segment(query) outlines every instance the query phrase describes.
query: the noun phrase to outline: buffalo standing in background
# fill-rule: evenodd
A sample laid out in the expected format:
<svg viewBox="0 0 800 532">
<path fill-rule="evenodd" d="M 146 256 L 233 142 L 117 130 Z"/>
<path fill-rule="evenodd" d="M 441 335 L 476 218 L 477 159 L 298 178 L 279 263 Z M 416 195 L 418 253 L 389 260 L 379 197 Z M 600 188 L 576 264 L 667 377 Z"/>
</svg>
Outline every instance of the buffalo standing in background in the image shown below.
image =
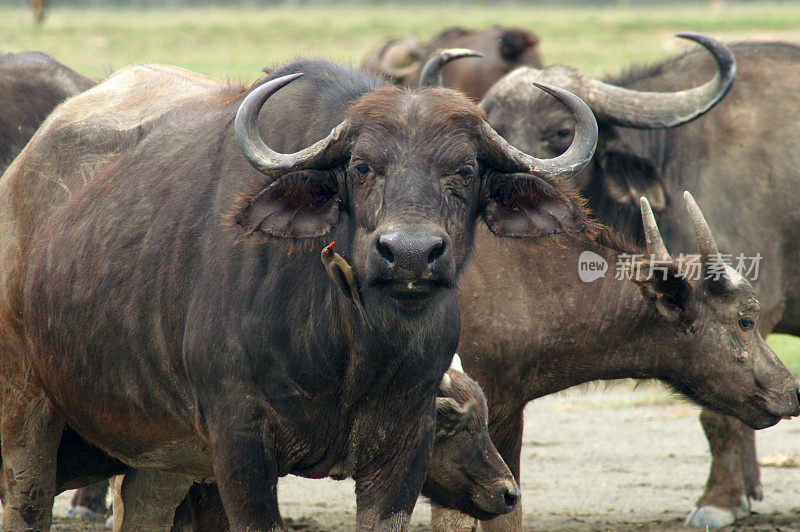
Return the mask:
<svg viewBox="0 0 800 532">
<path fill-rule="evenodd" d="M 497 83 L 481 102 L 493 127 L 511 143 L 541 157 L 558 155 L 571 142 L 573 121 L 529 88 L 531 81 L 551 83 L 571 90 L 585 99 L 598 119 L 600 134 L 598 148 L 592 162 L 575 179 L 599 220 L 642 242 L 643 234 L 636 210 L 636 199 L 642 194 L 650 200 L 668 247 L 675 252 L 690 252 L 694 236 L 680 221 L 680 190 L 692 190 L 714 226 L 720 248 L 731 255 L 761 256 L 755 287 L 762 308 L 757 327 L 764 337 L 772 332 L 800 335 L 800 270 L 797 265 L 800 218 L 798 188 L 800 181 L 800 141 L 798 88 L 800 84 L 800 48 L 791 44 L 750 42 L 730 45 L 738 66 L 737 80 L 728 96 L 710 112 L 702 116 L 665 113 L 652 106 L 666 94 L 640 91 L 680 91 L 716 74 L 718 63 L 705 52 L 691 51 L 656 65 L 636 68 L 604 84 L 568 67 L 549 67 L 543 70 L 520 68 Z M 736 420 L 704 410 L 700 419 L 714 456 L 707 486 L 687 522 L 695 525 L 723 526 L 749 511 L 749 498 L 762 499 L 753 431 Z M 663 111 L 668 111 L 670 100 L 664 100 Z"/>
<path fill-rule="evenodd" d="M 481 53 L 482 57 L 469 58 L 447 65 L 442 72 L 445 87 L 461 90 L 475 101 L 479 101 L 493 84 L 510 71 L 522 65 L 541 67 L 542 62 L 537 50 L 538 37 L 523 29 L 495 27 L 479 30 L 469 30 L 459 27 L 447 29 L 434 38 L 431 42 L 424 44 L 412 38 L 393 38 L 369 53 L 364 62 L 364 68 L 368 71 L 380 73 L 396 83 L 413 86 L 419 82 L 421 72 L 426 60 L 439 50 L 454 48 L 466 48 Z"/>
<path fill-rule="evenodd" d="M 49 527 L 54 493 L 80 476 L 83 459 L 68 447 L 86 449 L 86 441 L 110 457 L 104 476 L 129 466 L 180 473 L 176 485 L 215 478 L 233 529 L 281 529 L 276 493 L 277 477 L 287 474 L 356 479 L 359 529 L 404 529 L 421 487 L 434 436 L 435 394 L 458 340 L 459 316 L 454 285 L 472 243 L 474 221 L 482 216 L 498 234 L 538 240 L 589 230 L 583 206 L 557 178 L 570 176 L 590 159 L 597 138 L 594 118 L 582 102 L 557 88 L 553 93 L 581 117 L 574 147 L 552 161 L 535 160 L 503 141 L 464 97 L 448 90 L 403 90 L 326 62 L 303 62 L 280 70 L 252 91 L 171 67 L 134 66 L 119 72 L 56 110 L 9 168 L 0 183 L 0 339 L 2 383 L 2 450 L 6 530 Z M 333 239 L 352 266 L 369 325 L 326 277 L 318 251 Z M 325 139 L 290 155 L 277 154 L 267 146 L 304 138 L 306 128 L 293 127 L 325 112 L 346 117 Z"/>
<path fill-rule="evenodd" d="M 0 175 L 27 143 L 43 121 L 56 106 L 68 98 L 84 91 L 95 85 L 94 81 L 81 75 L 48 56 L 37 52 L 24 52 L 0 56 L 0 102 L 4 102 L 0 107 Z"/>
<path fill-rule="evenodd" d="M 61 102 L 94 86 L 96 82 L 78 73 L 47 55 L 36 52 L 23 52 L 0 57 L 0 99 L 4 104 L 0 109 L 0 176 L 24 147 L 50 112 Z M 72 505 L 79 508 L 78 513 L 86 515 L 87 511 L 102 514 L 106 512 L 106 503 L 107 481 L 90 488 L 82 489 L 73 497 Z"/>
</svg>

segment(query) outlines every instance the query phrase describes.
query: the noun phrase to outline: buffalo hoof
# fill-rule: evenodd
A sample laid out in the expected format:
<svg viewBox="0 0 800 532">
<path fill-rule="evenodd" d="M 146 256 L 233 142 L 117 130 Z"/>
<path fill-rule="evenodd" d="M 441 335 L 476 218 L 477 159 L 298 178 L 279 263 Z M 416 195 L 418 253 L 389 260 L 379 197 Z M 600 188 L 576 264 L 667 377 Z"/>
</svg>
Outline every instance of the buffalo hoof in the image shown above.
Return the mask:
<svg viewBox="0 0 800 532">
<path fill-rule="evenodd" d="M 85 506 L 78 505 L 71 508 L 67 514 L 67 518 L 71 519 L 75 519 L 95 521 L 101 520 L 105 517 L 104 514 L 97 513 Z"/>
<path fill-rule="evenodd" d="M 684 523 L 685 526 L 690 526 L 714 528 L 719 528 L 733 524 L 736 520 L 734 512 L 728 509 L 711 506 L 703 506 L 705 507 L 696 508 L 688 515 Z"/>
<path fill-rule="evenodd" d="M 756 487 L 749 490 L 750 491 L 749 495 L 752 500 L 759 501 L 763 501 L 764 499 L 763 489 L 760 485 Z"/>
<path fill-rule="evenodd" d="M 718 528 L 729 525 L 741 518 L 748 516 L 751 512 L 751 506 L 748 497 L 743 496 L 740 500 L 740 505 L 732 508 L 722 508 L 714 506 L 706 506 L 694 509 L 687 517 L 684 524 L 686 526 L 693 526 L 714 528 Z"/>
</svg>

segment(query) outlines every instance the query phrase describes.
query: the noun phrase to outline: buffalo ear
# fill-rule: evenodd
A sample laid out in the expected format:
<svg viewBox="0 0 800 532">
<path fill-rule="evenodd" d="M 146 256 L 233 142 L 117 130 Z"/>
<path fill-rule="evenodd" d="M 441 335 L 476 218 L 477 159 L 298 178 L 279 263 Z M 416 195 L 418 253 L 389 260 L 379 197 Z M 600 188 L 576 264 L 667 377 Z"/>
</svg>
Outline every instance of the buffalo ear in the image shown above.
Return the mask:
<svg viewBox="0 0 800 532">
<path fill-rule="evenodd" d="M 322 236 L 330 232 L 338 220 L 340 212 L 340 199 L 336 189 L 335 179 L 331 172 L 325 171 L 308 170 L 295 172 L 285 175 L 258 192 L 243 196 L 233 216 L 234 222 L 245 229 L 248 234 L 259 232 L 282 238 L 309 238 Z"/>
<path fill-rule="evenodd" d="M 642 196 L 646 197 L 655 213 L 666 209 L 666 194 L 661 179 L 660 173 L 651 160 L 634 154 L 628 149 L 610 149 L 604 153 L 600 160 L 604 175 L 604 185 L 606 193 L 617 203 L 631 206 L 638 209 L 639 200 Z"/>
<path fill-rule="evenodd" d="M 514 63 L 529 49 L 537 45 L 538 41 L 538 37 L 525 31 L 510 29 L 505 29 L 499 40 L 499 53 L 502 58 L 510 63 Z"/>
<path fill-rule="evenodd" d="M 665 320 L 672 322 L 692 322 L 696 314 L 694 302 L 692 285 L 678 271 L 672 264 L 660 264 L 652 266 L 645 261 L 637 268 L 638 272 L 631 274 L 631 280 L 639 286 L 645 298 L 649 300 Z"/>
<path fill-rule="evenodd" d="M 566 185 L 557 186 L 531 174 L 497 174 L 489 178 L 483 217 L 487 225 L 492 232 L 499 236 L 537 239 L 562 234 L 577 234 L 589 231 L 590 226 L 583 199 L 579 195 Z"/>
</svg>

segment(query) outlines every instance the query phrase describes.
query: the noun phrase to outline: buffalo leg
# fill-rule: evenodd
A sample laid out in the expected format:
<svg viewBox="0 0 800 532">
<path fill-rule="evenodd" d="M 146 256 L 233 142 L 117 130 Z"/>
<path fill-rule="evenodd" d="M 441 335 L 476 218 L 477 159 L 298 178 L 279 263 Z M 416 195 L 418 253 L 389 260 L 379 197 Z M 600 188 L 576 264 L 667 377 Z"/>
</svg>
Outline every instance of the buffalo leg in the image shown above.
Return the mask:
<svg viewBox="0 0 800 532">
<path fill-rule="evenodd" d="M 114 532 L 122 532 L 142 530 L 154 531 L 168 531 L 172 528 L 176 509 L 186 495 L 192 483 L 191 479 L 184 475 L 155 471 L 131 469 L 125 475 L 114 477 L 114 495 L 113 500 Z"/>
<path fill-rule="evenodd" d="M 31 0 L 31 4 L 33 9 L 34 18 L 35 22 L 39 23 L 43 22 L 45 11 L 46 0 Z"/>
<path fill-rule="evenodd" d="M 698 501 L 696 507 L 686 519 L 686 525 L 717 527 L 729 525 L 749 511 L 749 505 L 745 495 L 742 466 L 743 462 L 742 447 L 744 426 L 739 421 L 731 417 L 703 409 L 700 416 L 701 424 L 708 440 L 712 458 L 711 468 L 704 493 Z"/>
<path fill-rule="evenodd" d="M 763 490 L 760 477 L 760 470 L 757 460 L 755 436 L 755 431 L 747 426 L 742 425 L 742 450 L 741 455 L 744 480 L 745 493 L 747 497 L 753 500 L 759 501 L 763 500 Z"/>
<path fill-rule="evenodd" d="M 250 411 L 249 416 L 246 407 L 236 414 L 228 414 L 222 417 L 211 418 L 209 425 L 209 439 L 213 468 L 222 501 L 232 530 L 237 531 L 252 530 L 265 531 L 284 530 L 283 523 L 279 512 L 277 494 L 278 468 L 270 447 L 263 442 L 272 440 L 264 435 L 261 431 L 264 425 L 261 421 L 263 417 Z M 237 414 L 246 415 L 250 422 L 241 419 Z M 247 431 L 241 428 L 257 425 Z M 260 421 L 253 423 L 254 418 Z"/>
<path fill-rule="evenodd" d="M 2 520 L 3 530 L 49 530 L 52 518 L 52 510 L 56 487 L 56 459 L 64 423 L 53 411 L 49 402 L 41 392 L 31 390 L 27 393 L 21 391 L 17 401 L 5 401 L 0 436 L 2 444 L 3 486 L 4 511 Z"/>
<path fill-rule="evenodd" d="M 71 503 L 72 508 L 69 513 L 69 517 L 92 517 L 98 515 L 103 517 L 107 513 L 106 498 L 109 486 L 107 481 L 102 481 L 90 486 L 78 489 L 73 496 Z"/>
<path fill-rule="evenodd" d="M 421 421 L 415 432 L 408 436 L 406 445 L 397 446 L 402 451 L 383 467 L 370 474 L 356 477 L 357 530 L 390 531 L 407 531 L 410 517 L 422 487 L 433 444 L 434 426 L 433 416 Z"/>
<path fill-rule="evenodd" d="M 457 511 L 440 507 L 436 505 L 432 505 L 431 512 L 431 518 L 432 530 L 435 532 L 476 531 L 478 526 L 478 522 L 475 518 Z"/>
<path fill-rule="evenodd" d="M 229 530 L 228 522 L 216 484 L 206 484 L 194 483 L 186 497 L 175 512 L 175 519 L 172 532 L 201 532 L 205 531 L 224 532 Z"/>
</svg>

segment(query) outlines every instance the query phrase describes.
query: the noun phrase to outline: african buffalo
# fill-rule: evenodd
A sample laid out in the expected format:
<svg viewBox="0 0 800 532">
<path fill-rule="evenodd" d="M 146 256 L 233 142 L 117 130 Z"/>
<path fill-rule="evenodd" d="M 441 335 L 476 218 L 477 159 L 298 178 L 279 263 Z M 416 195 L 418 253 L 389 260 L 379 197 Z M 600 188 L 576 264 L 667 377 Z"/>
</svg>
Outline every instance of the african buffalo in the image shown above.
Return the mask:
<svg viewBox="0 0 800 532">
<path fill-rule="evenodd" d="M 0 56 L 0 100 L 3 104 L 0 108 L 0 175 L 23 148 L 42 122 L 55 107 L 66 99 L 94 86 L 95 82 L 70 69 L 49 56 L 36 52 L 25 52 Z"/>
<path fill-rule="evenodd" d="M 601 134 L 594 160 L 575 178 L 599 219 L 641 242 L 643 229 L 636 216 L 635 199 L 642 194 L 650 200 L 669 247 L 676 251 L 689 251 L 693 235 L 680 223 L 678 195 L 684 189 L 692 190 L 710 217 L 722 249 L 736 260 L 737 255 L 760 256 L 760 271 L 754 283 L 763 311 L 758 326 L 762 336 L 772 332 L 800 335 L 800 271 L 796 266 L 798 233 L 797 184 L 800 180 L 800 129 L 797 122 L 800 110 L 796 94 L 800 81 L 800 47 L 791 44 L 749 42 L 729 46 L 738 66 L 737 80 L 729 95 L 708 114 L 714 99 L 698 107 L 699 113 L 671 112 L 677 94 L 689 101 L 707 89 L 690 89 L 698 79 L 709 79 L 722 65 L 721 78 L 733 78 L 732 62 L 717 54 L 716 61 L 704 52 L 691 51 L 657 65 L 635 68 L 605 83 L 590 79 L 572 68 L 552 67 L 542 70 L 520 68 L 497 83 L 481 102 L 492 124 L 508 141 L 537 156 L 557 156 L 572 137 L 572 120 L 528 88 L 531 81 L 549 82 L 571 90 L 586 99 L 598 119 Z M 713 460 L 706 490 L 687 521 L 692 524 L 718 526 L 731 522 L 749 508 L 748 498 L 761 499 L 762 493 L 755 455 L 754 432 L 733 419 L 704 411 L 700 419 L 712 448 Z M 643 91 L 684 91 L 675 94 Z"/>
<path fill-rule="evenodd" d="M 491 438 L 519 482 L 524 407 L 529 401 L 591 380 L 628 378 L 641 379 L 656 378 L 699 404 L 737 417 L 755 428 L 770 426 L 785 416 L 799 414 L 797 382 L 766 344 L 755 326 L 760 320 L 759 303 L 749 282 L 731 271 L 717 280 L 691 279 L 687 262 L 667 254 L 645 199 L 642 212 L 649 233 L 647 251 L 629 245 L 605 229 L 593 243 L 571 242 L 547 251 L 529 250 L 523 246 L 497 241 L 485 231 L 477 231 L 474 255 L 460 282 L 459 303 L 463 314 L 459 349 L 465 369 L 478 381 L 488 398 Z M 705 271 L 709 271 L 718 252 L 709 228 L 689 195 L 686 202 Z M 602 260 L 609 267 L 604 276 L 589 282 L 581 278 L 580 266 L 588 250 L 591 260 Z M 522 526 L 522 507 L 483 526 L 488 530 L 521 530 Z M 647 261 L 638 268 L 620 268 L 632 255 L 655 259 L 651 270 Z M 527 271 L 548 271 L 549 275 L 528 276 Z"/>
<path fill-rule="evenodd" d="M 170 472 L 217 482 L 232 529 L 280 529 L 275 482 L 283 474 L 356 479 L 359 529 L 404 529 L 423 483 L 433 441 L 436 391 L 458 342 L 459 322 L 455 284 L 471 245 L 475 220 L 481 216 L 497 234 L 534 241 L 584 233 L 591 228 L 581 203 L 560 179 L 577 171 L 592 157 L 597 127 L 588 107 L 566 91 L 546 88 L 581 116 L 574 147 L 553 160 L 536 160 L 512 147 L 487 125 L 480 110 L 457 92 L 441 89 L 407 90 L 385 86 L 376 78 L 322 61 L 303 61 L 278 70 L 251 90 L 172 67 L 140 65 L 122 70 L 54 111 L 0 180 L 0 344 L 2 351 L 2 456 L 5 529 L 47 528 L 55 490 L 69 482 L 61 474 L 74 458 L 61 450 L 66 438 L 84 440 L 112 458 L 106 474 L 125 466 Z M 326 277 L 319 251 L 332 239 L 352 266 L 368 322 Z M 267 146 L 309 140 L 306 126 L 333 113 L 344 118 L 324 139 L 286 156 Z"/>
<path fill-rule="evenodd" d="M 537 50 L 538 37 L 523 29 L 495 26 L 480 30 L 469 30 L 459 27 L 447 29 L 426 44 L 411 38 L 397 38 L 391 39 L 370 53 L 364 62 L 364 69 L 382 74 L 397 83 L 414 86 L 418 83 L 422 69 L 427 59 L 439 50 L 454 48 L 467 48 L 480 53 L 483 57 L 467 59 L 448 65 L 443 71 L 444 86 L 460 90 L 478 102 L 492 85 L 511 70 L 523 65 L 542 67 L 542 62 Z"/>
</svg>

